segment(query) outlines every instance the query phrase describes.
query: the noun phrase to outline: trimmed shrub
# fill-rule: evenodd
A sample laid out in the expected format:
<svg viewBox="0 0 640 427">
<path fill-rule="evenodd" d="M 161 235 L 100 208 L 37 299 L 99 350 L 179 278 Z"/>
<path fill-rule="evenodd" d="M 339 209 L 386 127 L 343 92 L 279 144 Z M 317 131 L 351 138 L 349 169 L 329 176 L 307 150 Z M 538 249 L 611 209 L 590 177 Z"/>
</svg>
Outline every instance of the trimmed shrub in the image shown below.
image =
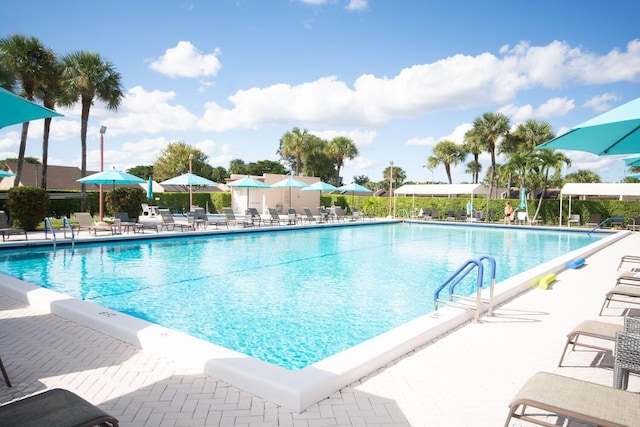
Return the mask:
<svg viewBox="0 0 640 427">
<path fill-rule="evenodd" d="M 142 211 L 141 203 L 146 194 L 141 188 L 117 188 L 106 194 L 106 210 L 112 215 L 116 212 L 126 212 L 130 218 L 138 218 Z"/>
<path fill-rule="evenodd" d="M 46 190 L 41 188 L 24 186 L 10 189 L 7 193 L 7 207 L 15 225 L 27 231 L 31 231 L 35 230 L 47 214 L 49 203 L 49 196 Z"/>
</svg>

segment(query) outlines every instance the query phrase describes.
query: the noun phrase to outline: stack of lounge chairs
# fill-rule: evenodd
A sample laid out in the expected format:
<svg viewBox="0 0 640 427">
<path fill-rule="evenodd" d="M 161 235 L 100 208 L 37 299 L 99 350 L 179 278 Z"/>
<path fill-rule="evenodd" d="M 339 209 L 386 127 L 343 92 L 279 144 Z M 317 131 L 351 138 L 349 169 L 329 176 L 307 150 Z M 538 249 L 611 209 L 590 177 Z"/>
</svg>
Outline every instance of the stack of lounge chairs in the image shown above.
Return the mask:
<svg viewBox="0 0 640 427">
<path fill-rule="evenodd" d="M 550 373 L 538 372 L 525 383 L 509 405 L 509 411 L 505 426 L 510 426 L 513 418 L 535 424 L 548 426 L 565 424 L 552 424 L 544 420 L 541 412 L 557 415 L 559 422 L 567 419 L 598 426 L 640 426 L 640 394 L 626 391 L 630 373 L 640 373 L 640 318 L 626 315 L 623 325 L 597 320 L 586 320 L 580 323 L 568 333 L 567 338 L 558 366 L 562 366 L 569 349 L 573 350 L 577 347 L 611 353 L 614 365 L 611 386 L 603 385 Z M 611 301 L 640 302 L 640 274 L 633 270 L 620 274 L 616 281 L 616 285 L 606 293 L 600 314 L 608 307 Z M 627 255 L 621 258 L 619 268 L 627 263 L 640 263 L 640 256 Z"/>
</svg>

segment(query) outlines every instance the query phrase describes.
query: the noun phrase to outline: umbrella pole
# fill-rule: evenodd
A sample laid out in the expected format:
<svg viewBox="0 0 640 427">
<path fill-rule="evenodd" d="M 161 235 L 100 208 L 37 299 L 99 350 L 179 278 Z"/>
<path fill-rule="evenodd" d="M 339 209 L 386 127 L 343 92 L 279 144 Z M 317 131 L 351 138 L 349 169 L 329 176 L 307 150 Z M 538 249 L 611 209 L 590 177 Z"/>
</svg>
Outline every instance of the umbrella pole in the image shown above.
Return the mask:
<svg viewBox="0 0 640 427">
<path fill-rule="evenodd" d="M 99 219 L 102 223 L 103 219 L 104 212 L 103 197 L 103 185 L 101 184 L 99 184 Z"/>
</svg>

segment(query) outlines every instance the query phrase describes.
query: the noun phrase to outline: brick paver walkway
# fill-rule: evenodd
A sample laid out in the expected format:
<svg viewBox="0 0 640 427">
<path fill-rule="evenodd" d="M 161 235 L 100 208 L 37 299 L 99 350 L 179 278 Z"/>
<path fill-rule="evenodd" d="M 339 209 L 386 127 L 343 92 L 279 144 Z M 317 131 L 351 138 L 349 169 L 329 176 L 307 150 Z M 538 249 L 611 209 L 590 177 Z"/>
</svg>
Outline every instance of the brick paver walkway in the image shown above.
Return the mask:
<svg viewBox="0 0 640 427">
<path fill-rule="evenodd" d="M 568 331 L 583 319 L 596 319 L 606 290 L 614 285 L 619 257 L 627 253 L 640 254 L 640 233 L 636 233 L 588 258 L 584 268 L 562 272 L 549 290 L 534 289 L 498 308 L 494 317 L 485 317 L 478 323 L 469 323 L 343 389 L 300 414 L 295 413 L 190 369 L 178 362 L 160 358 L 85 327 L 0 295 L 0 353 L 13 384 L 11 389 L 0 382 L 0 402 L 4 403 L 48 388 L 59 387 L 73 391 L 118 418 L 123 426 L 359 426 L 503 426 L 509 402 L 526 379 L 538 371 L 548 371 L 608 385 L 612 385 L 611 354 L 589 351 L 571 351 L 561 369 L 557 364 Z M 603 320 L 620 323 L 629 305 L 614 303 L 614 308 L 606 310 Z M 630 390 L 640 391 L 640 378 L 631 375 Z"/>
</svg>

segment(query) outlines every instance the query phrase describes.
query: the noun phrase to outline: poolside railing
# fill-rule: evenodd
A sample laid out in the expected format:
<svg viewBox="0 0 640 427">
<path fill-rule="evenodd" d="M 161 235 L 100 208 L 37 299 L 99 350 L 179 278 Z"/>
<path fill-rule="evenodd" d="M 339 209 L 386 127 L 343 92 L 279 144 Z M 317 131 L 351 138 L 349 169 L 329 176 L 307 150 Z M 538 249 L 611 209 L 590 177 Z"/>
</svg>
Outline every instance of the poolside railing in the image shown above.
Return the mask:
<svg viewBox="0 0 640 427">
<path fill-rule="evenodd" d="M 437 311 L 439 302 L 456 307 L 475 311 L 475 321 L 477 322 L 483 307 L 488 305 L 488 315 L 493 315 L 493 301 L 496 270 L 496 262 L 494 258 L 488 255 L 484 255 L 476 259 L 470 259 L 466 261 L 444 282 L 438 287 L 434 293 L 434 306 Z M 475 297 L 457 294 L 455 292 L 455 288 L 472 270 L 477 270 L 476 291 Z M 491 279 L 489 287 L 489 299 L 482 299 L 482 288 L 484 281 L 484 268 L 483 261 L 488 261 L 491 269 Z M 444 299 L 440 298 L 440 292 L 448 286 L 449 299 Z"/>
</svg>

